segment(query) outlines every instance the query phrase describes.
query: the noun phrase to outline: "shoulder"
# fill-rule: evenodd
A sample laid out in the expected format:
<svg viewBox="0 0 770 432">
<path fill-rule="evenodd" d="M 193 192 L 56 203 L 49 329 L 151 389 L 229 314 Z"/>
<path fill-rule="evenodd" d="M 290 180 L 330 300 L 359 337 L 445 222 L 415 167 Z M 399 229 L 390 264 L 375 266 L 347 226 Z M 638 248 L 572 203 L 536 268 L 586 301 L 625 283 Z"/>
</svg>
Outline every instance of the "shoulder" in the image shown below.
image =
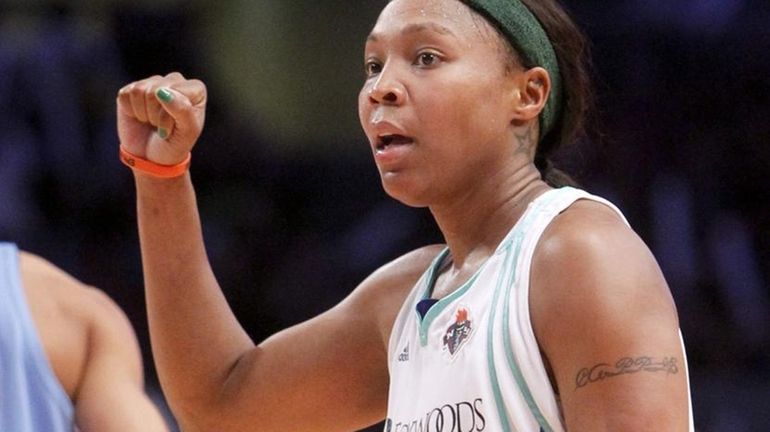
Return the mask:
<svg viewBox="0 0 770 432">
<path fill-rule="evenodd" d="M 600 202 L 586 199 L 578 199 L 564 211 L 555 217 L 542 235 L 538 249 L 538 254 L 544 257 L 565 253 L 576 248 L 581 249 L 589 246 L 601 250 L 619 240 L 632 240 L 639 237 L 625 223 L 616 211 Z"/>
<path fill-rule="evenodd" d="M 556 329 L 565 326 L 576 325 L 608 328 L 655 321 L 677 328 L 678 324 L 675 307 L 668 287 L 655 258 L 642 240 L 621 218 L 614 210 L 596 201 L 579 200 L 556 218 L 544 232 L 533 257 L 531 306 L 534 326 L 547 336 L 550 332 L 545 329 Z"/>
<path fill-rule="evenodd" d="M 445 247 L 444 245 L 430 245 L 411 251 L 384 265 L 367 277 L 341 305 L 348 305 L 358 311 L 362 310 L 375 312 L 372 316 L 377 320 L 377 325 L 386 347 L 391 328 L 404 301 L 420 278 L 428 268 L 432 262 Z"/>
<path fill-rule="evenodd" d="M 54 264 L 39 256 L 25 251 L 20 251 L 20 264 L 22 276 L 26 291 L 37 299 L 41 298 L 56 302 L 60 311 L 73 317 L 88 321 L 95 325 L 113 325 L 113 321 L 121 321 L 126 317 L 118 305 L 104 292 L 80 281 Z"/>
<path fill-rule="evenodd" d="M 639 429 L 672 430 L 687 424 L 688 402 L 686 371 L 680 336 L 677 313 L 666 282 L 652 254 L 639 236 L 629 228 L 615 211 L 600 203 L 581 199 L 554 219 L 541 238 L 533 258 L 530 279 L 530 301 L 531 323 L 546 365 L 560 395 L 567 428 L 579 430 L 635 430 Z"/>
<path fill-rule="evenodd" d="M 411 251 L 384 265 L 371 274 L 362 284 L 375 292 L 384 290 L 389 291 L 391 289 L 404 288 L 405 281 L 409 285 L 413 285 L 422 275 L 433 261 L 445 247 L 444 245 L 430 245 Z"/>
<path fill-rule="evenodd" d="M 115 352 L 137 377 L 141 377 L 141 359 L 137 340 L 131 324 L 122 309 L 104 292 L 82 282 L 40 256 L 22 251 L 20 255 L 21 275 L 30 310 L 44 348 L 56 375 L 69 395 L 75 398 L 94 358 L 106 352 Z"/>
<path fill-rule="evenodd" d="M 40 256 L 24 251 L 20 251 L 19 255 L 20 269 L 26 284 L 35 289 L 45 289 L 61 291 L 80 293 L 86 286 L 82 283 L 55 265 Z"/>
<path fill-rule="evenodd" d="M 599 280 L 623 275 L 625 279 L 632 277 L 642 277 L 664 283 L 663 276 L 650 250 L 640 237 L 625 223 L 617 212 L 602 203 L 586 200 L 579 200 L 555 218 L 545 230 L 536 249 L 532 264 L 544 276 L 548 276 L 547 281 L 565 281 L 591 279 Z"/>
</svg>

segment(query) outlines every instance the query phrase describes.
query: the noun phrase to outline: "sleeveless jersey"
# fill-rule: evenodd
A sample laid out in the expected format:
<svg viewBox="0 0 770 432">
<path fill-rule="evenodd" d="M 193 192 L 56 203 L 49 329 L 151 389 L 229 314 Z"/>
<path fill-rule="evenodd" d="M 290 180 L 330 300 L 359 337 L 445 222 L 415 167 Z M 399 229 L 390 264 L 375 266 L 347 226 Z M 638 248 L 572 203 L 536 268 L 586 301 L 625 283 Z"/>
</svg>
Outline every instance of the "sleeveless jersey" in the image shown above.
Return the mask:
<svg viewBox="0 0 770 432">
<path fill-rule="evenodd" d="M 14 244 L 0 243 L 0 432 L 61 432 L 74 430 L 74 407 L 53 372 L 41 343 L 27 304 L 20 274 L 18 251 Z"/>
<path fill-rule="evenodd" d="M 561 432 L 565 430 L 558 399 L 551 385 L 531 324 L 528 298 L 531 260 L 541 235 L 552 220 L 578 199 L 594 200 L 609 206 L 625 220 L 618 208 L 605 200 L 578 189 L 567 187 L 548 191 L 533 201 L 496 250 L 468 281 L 455 291 L 431 306 L 422 318 L 418 310 L 419 302 L 429 298 L 436 279 L 449 254 L 448 248 L 441 252 L 407 297 L 396 319 L 389 343 L 390 388 L 385 432 L 498 432 Z M 692 432 L 692 412 L 690 403 L 690 428 Z M 684 374 L 688 373 L 684 358 Z"/>
</svg>

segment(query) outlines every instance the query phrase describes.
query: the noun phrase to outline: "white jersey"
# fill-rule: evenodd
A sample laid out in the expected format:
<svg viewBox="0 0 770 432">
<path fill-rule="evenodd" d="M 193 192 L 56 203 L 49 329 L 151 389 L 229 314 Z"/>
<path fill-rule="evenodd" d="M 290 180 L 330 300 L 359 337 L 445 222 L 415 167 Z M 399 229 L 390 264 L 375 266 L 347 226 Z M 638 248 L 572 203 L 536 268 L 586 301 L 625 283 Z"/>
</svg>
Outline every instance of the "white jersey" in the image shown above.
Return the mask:
<svg viewBox="0 0 770 432">
<path fill-rule="evenodd" d="M 390 391 L 385 432 L 473 432 L 488 431 L 545 432 L 565 430 L 559 402 L 549 380 L 531 324 L 528 298 L 531 262 L 538 240 L 551 221 L 578 199 L 589 199 L 605 204 L 623 216 L 615 206 L 605 200 L 578 189 L 567 187 L 546 192 L 531 203 L 524 214 L 489 258 L 466 283 L 450 295 L 433 304 L 422 318 L 416 310 L 420 302 L 430 298 L 432 287 L 449 254 L 447 248 L 436 258 L 406 299 L 395 321 L 389 344 Z M 692 431 L 692 414 L 690 409 L 690 422 Z"/>
</svg>

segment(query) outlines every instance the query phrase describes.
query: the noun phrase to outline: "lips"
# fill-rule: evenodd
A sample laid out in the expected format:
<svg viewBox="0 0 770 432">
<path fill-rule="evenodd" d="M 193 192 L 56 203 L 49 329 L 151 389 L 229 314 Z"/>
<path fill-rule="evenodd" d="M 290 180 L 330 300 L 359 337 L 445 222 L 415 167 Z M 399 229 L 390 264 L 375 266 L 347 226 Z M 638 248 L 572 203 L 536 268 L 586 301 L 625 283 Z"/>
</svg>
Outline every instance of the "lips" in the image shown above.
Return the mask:
<svg viewBox="0 0 770 432">
<path fill-rule="evenodd" d="M 406 145 L 411 144 L 415 141 L 410 137 L 399 134 L 384 134 L 378 136 L 376 144 L 376 151 L 384 151 L 393 146 Z"/>
</svg>

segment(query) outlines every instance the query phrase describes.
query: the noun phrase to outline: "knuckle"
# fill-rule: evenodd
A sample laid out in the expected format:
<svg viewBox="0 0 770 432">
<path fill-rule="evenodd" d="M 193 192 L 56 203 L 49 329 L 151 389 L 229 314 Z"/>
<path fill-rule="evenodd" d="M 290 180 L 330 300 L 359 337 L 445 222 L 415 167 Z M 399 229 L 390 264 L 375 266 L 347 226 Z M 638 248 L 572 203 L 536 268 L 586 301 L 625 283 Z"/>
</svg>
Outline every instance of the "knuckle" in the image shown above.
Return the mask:
<svg viewBox="0 0 770 432">
<path fill-rule="evenodd" d="M 146 91 L 146 89 L 155 87 L 159 81 L 160 81 L 164 78 L 163 77 L 159 75 L 155 75 L 151 77 L 141 81 L 136 84 L 141 87 L 142 91 Z"/>
<path fill-rule="evenodd" d="M 128 92 L 131 96 L 132 97 L 136 97 L 142 95 L 145 91 L 146 87 L 146 83 L 139 82 L 134 84 L 133 84 Z"/>
<path fill-rule="evenodd" d="M 154 98 L 155 86 L 151 86 L 153 87 L 148 87 L 144 90 L 143 95 L 148 101 L 152 101 L 153 96 Z"/>
<path fill-rule="evenodd" d="M 207 93 L 207 88 L 204 82 L 196 79 L 197 80 L 193 80 L 193 83 L 197 86 L 199 87 L 203 94 L 204 95 L 208 94 Z"/>
<path fill-rule="evenodd" d="M 123 96 L 128 95 L 131 91 L 135 83 L 130 83 L 121 88 L 118 92 L 119 97 L 120 96 Z"/>
</svg>

